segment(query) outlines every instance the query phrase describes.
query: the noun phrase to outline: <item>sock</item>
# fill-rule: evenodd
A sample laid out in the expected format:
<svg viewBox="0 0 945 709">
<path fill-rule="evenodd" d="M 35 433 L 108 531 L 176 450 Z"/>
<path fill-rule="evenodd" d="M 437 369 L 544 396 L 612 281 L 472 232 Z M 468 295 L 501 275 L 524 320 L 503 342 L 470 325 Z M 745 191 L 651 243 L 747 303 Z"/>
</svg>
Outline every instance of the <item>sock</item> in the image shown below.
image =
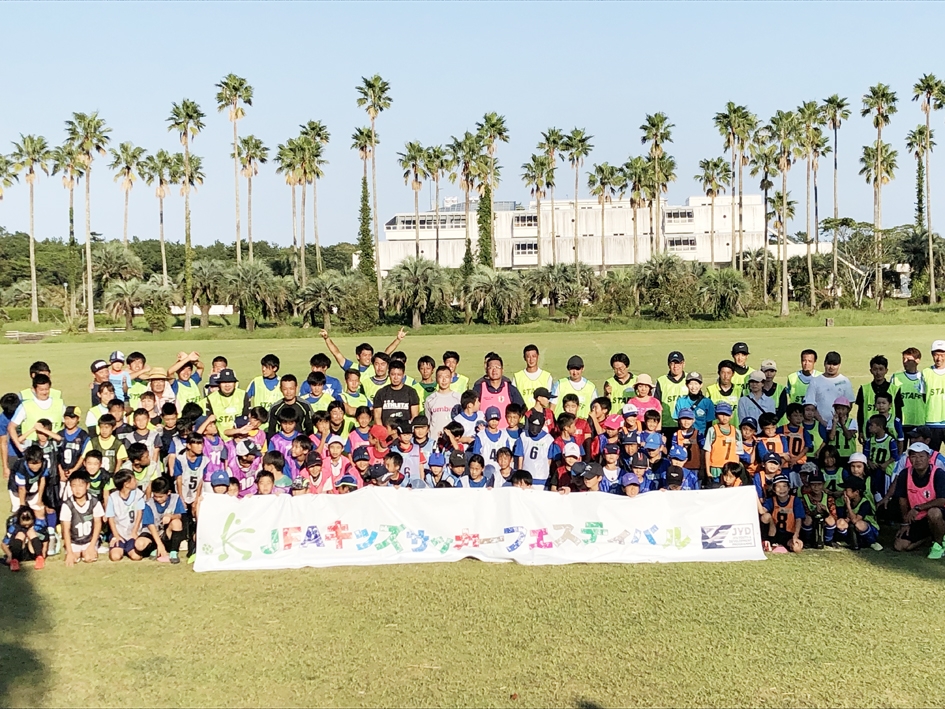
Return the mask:
<svg viewBox="0 0 945 709">
<path fill-rule="evenodd" d="M 813 528 L 812 526 L 802 525 L 802 533 L 809 535 L 813 532 Z"/>
<path fill-rule="evenodd" d="M 179 551 L 181 543 L 185 537 L 185 533 L 182 531 L 172 531 L 170 535 L 169 543 L 165 546 L 170 550 L 175 552 Z"/>
<path fill-rule="evenodd" d="M 54 531 L 56 526 L 58 523 L 58 515 L 55 511 L 51 512 L 47 511 L 46 516 L 46 523 L 48 528 L 52 531 Z"/>
<path fill-rule="evenodd" d="M 835 525 L 828 525 L 825 527 L 824 538 L 825 543 L 829 543 L 833 541 L 834 535 L 837 529 Z"/>
<path fill-rule="evenodd" d="M 173 551 L 169 552 L 169 557 L 173 559 L 178 557 L 178 551 L 174 550 L 176 551 Z"/>
</svg>

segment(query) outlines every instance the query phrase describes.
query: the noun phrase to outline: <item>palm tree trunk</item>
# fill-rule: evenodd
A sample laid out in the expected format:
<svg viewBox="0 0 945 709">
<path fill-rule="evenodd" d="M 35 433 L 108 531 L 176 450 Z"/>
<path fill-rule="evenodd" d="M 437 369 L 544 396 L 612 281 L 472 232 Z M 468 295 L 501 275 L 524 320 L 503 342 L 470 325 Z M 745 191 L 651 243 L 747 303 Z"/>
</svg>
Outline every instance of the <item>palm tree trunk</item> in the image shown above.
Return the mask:
<svg viewBox="0 0 945 709">
<path fill-rule="evenodd" d="M 540 196 L 536 189 L 536 219 L 537 233 L 536 246 L 537 266 L 539 269 L 542 265 L 542 256 L 541 241 L 542 237 L 541 228 L 541 209 Z"/>
<path fill-rule="evenodd" d="M 833 305 L 834 309 L 839 309 L 838 259 L 837 249 L 838 245 L 838 221 L 839 217 L 838 202 L 838 130 L 834 126 L 833 175 L 833 215 L 835 222 L 832 245 L 833 254 L 832 261 L 832 273 Z"/>
<path fill-rule="evenodd" d="M 296 184 L 292 183 L 291 188 L 292 229 L 293 241 L 293 270 L 297 283 L 300 279 L 299 268 L 299 259 L 297 225 L 296 186 Z"/>
<path fill-rule="evenodd" d="M 209 327 L 209 318 L 211 305 L 208 301 L 207 303 L 200 303 L 200 328 L 205 329 Z"/>
<path fill-rule="evenodd" d="M 714 191 L 710 199 L 710 266 L 713 270 L 716 268 L 715 249 L 715 194 Z"/>
<path fill-rule="evenodd" d="M 185 258 L 184 299 L 185 309 L 183 326 L 184 332 L 189 332 L 191 328 L 191 318 L 193 310 L 192 265 L 191 217 L 189 203 L 190 181 L 191 173 L 189 151 L 189 145 L 185 135 L 184 149 L 185 161 L 185 238 Z"/>
<path fill-rule="evenodd" d="M 133 306 L 130 302 L 124 309 L 125 321 L 125 331 L 129 332 L 133 330 Z"/>
<path fill-rule="evenodd" d="M 331 325 L 330 312 L 327 310 L 323 312 L 323 327 L 326 331 L 330 331 Z"/>
<path fill-rule="evenodd" d="M 768 219 L 767 204 L 768 190 L 766 186 L 763 191 L 764 218 L 763 249 L 763 302 L 766 307 L 768 304 L 768 265 L 769 247 L 767 229 L 768 231 Z M 768 175 L 766 171 L 764 177 L 764 182 L 768 184 Z"/>
<path fill-rule="evenodd" d="M 495 232 L 494 197 L 495 181 L 495 162 L 494 153 L 495 147 L 493 142 L 490 151 L 490 170 L 489 199 L 490 235 L 491 247 L 492 251 L 491 258 L 491 263 L 495 266 L 497 252 Z"/>
<path fill-rule="evenodd" d="M 661 234 L 661 217 L 660 213 L 661 205 L 660 200 L 661 186 L 659 166 L 658 161 L 655 164 L 656 187 L 655 189 L 654 212 L 655 215 L 653 228 L 654 236 L 653 247 L 654 253 L 659 253 L 662 251 Z"/>
<path fill-rule="evenodd" d="M 464 205 L 465 227 L 465 242 L 468 246 L 470 242 L 469 206 L 469 187 L 467 182 L 464 187 Z"/>
<path fill-rule="evenodd" d="M 740 147 L 738 162 L 738 218 L 739 252 L 739 269 L 743 274 L 746 270 L 744 262 L 744 240 L 743 217 L 743 172 L 744 154 Z"/>
<path fill-rule="evenodd" d="M 90 209 L 90 182 L 92 163 L 91 165 L 91 157 L 86 167 L 85 200 L 86 226 L 86 240 L 85 244 L 86 266 L 86 298 L 87 320 L 87 331 L 90 333 L 95 333 L 93 289 L 91 254 L 91 232 Z"/>
<path fill-rule="evenodd" d="M 435 217 L 436 221 L 435 230 L 435 260 L 438 266 L 440 263 L 440 214 L 439 207 L 440 203 L 439 180 L 439 172 L 438 170 L 434 176 L 435 188 Z"/>
<path fill-rule="evenodd" d="M 35 175 L 29 175 L 30 225 L 29 255 L 30 263 L 31 294 L 30 319 L 32 323 L 38 323 L 38 292 L 35 249 L 34 212 L 34 187 Z"/>
<path fill-rule="evenodd" d="M 303 287 L 307 284 L 306 249 L 305 233 L 306 219 L 306 208 L 307 182 L 302 179 L 301 186 L 300 232 L 300 282 Z"/>
<path fill-rule="evenodd" d="M 166 288 L 169 284 L 169 282 L 164 232 L 164 199 L 163 196 L 159 198 L 159 236 L 161 253 L 162 267 L 163 284 Z"/>
<path fill-rule="evenodd" d="M 736 222 L 735 218 L 736 206 L 736 194 L 734 189 L 731 190 L 731 209 L 730 213 L 731 231 L 731 268 L 735 270 L 736 264 Z M 734 179 L 736 172 L 736 152 L 734 138 L 733 134 L 732 156 L 731 159 L 731 173 Z"/>
<path fill-rule="evenodd" d="M 416 330 L 422 326 L 420 309 L 414 308 L 412 312 L 412 328 Z"/>
<path fill-rule="evenodd" d="M 789 316 L 788 291 L 788 271 L 787 264 L 788 260 L 787 253 L 787 188 L 786 171 L 782 168 L 782 194 L 781 217 L 781 241 L 783 245 L 782 261 L 781 303 L 781 316 Z"/>
<path fill-rule="evenodd" d="M 601 276 L 605 276 L 606 272 L 605 243 L 605 201 L 601 201 L 601 272 Z"/>
<path fill-rule="evenodd" d="M 252 176 L 247 177 L 247 229 L 248 255 L 250 263 L 252 263 L 254 259 L 252 235 Z"/>
<path fill-rule="evenodd" d="M 815 253 L 819 254 L 819 250 L 818 246 L 819 242 L 819 209 L 818 176 L 818 166 L 814 166 L 813 171 L 813 192 L 814 214 L 814 221 L 813 226 L 816 237 L 815 246 Z"/>
<path fill-rule="evenodd" d="M 70 177 L 69 190 L 69 234 L 70 256 L 75 257 L 74 206 L 74 182 Z M 75 318 L 77 314 L 76 309 L 76 296 L 78 288 L 74 278 L 72 278 L 72 296 L 70 300 L 69 307 L 70 317 Z M 71 270 L 71 276 L 76 276 L 75 272 Z"/>
<path fill-rule="evenodd" d="M 371 118 L 371 126 L 372 148 L 371 154 L 372 184 L 373 218 L 374 234 L 374 241 L 376 265 L 376 272 L 377 288 L 380 301 L 383 302 L 383 291 L 381 274 L 382 270 L 379 247 L 379 235 L 377 206 L 376 183 L 376 163 L 375 120 L 373 116 Z M 467 239 L 468 237 L 468 205 L 467 207 Z M 467 194 L 467 205 L 468 203 L 468 192 Z"/>
<path fill-rule="evenodd" d="M 414 190 L 415 216 L 415 254 L 416 258 L 420 259 L 420 238 L 419 215 L 419 190 L 415 188 Z"/>
<path fill-rule="evenodd" d="M 574 260 L 576 267 L 579 262 L 578 239 L 578 200 L 579 178 L 579 168 L 575 165 L 575 180 L 574 203 Z"/>
<path fill-rule="evenodd" d="M 313 178 L 313 237 L 316 249 L 316 265 L 317 273 L 320 274 L 323 272 L 323 266 L 318 229 L 317 212 L 317 178 Z"/>
<path fill-rule="evenodd" d="M 930 189 L 930 153 L 931 151 L 930 140 L 931 131 L 930 126 L 930 110 L 926 110 L 926 134 L 925 159 L 925 191 L 926 197 L 925 201 L 928 239 L 928 259 L 930 294 L 930 304 L 936 304 L 937 300 L 935 277 L 935 262 L 931 212 Z"/>
<path fill-rule="evenodd" d="M 874 221 L 877 265 L 875 278 L 876 292 L 876 304 L 877 310 L 883 310 L 883 299 L 884 291 L 882 275 L 882 243 L 881 220 L 881 195 L 883 175 L 882 170 L 883 165 L 882 158 L 882 123 L 877 129 L 877 144 L 876 151 L 877 161 L 875 173 L 876 184 L 874 194 Z"/>
<path fill-rule="evenodd" d="M 555 188 L 552 184 L 550 197 L 551 203 L 551 235 L 552 257 L 552 265 L 556 264 L 557 260 L 556 251 L 556 229 L 555 206 Z M 554 172 L 555 161 L 555 157 L 552 151 L 550 155 L 550 160 L 552 168 Z"/>
<path fill-rule="evenodd" d="M 235 208 L 235 218 L 236 238 L 235 242 L 236 252 L 236 261 L 239 265 L 242 259 L 241 252 L 241 238 L 240 205 L 239 172 L 238 141 L 237 122 L 234 118 L 233 122 L 233 145 L 234 167 Z M 202 323 L 200 327 L 205 327 Z"/>
<path fill-rule="evenodd" d="M 126 248 L 128 247 L 128 220 L 129 206 L 130 190 L 126 189 L 124 191 L 124 203 L 123 226 L 123 243 Z"/>
<path fill-rule="evenodd" d="M 637 206 L 633 206 L 632 216 L 633 230 L 633 253 L 634 265 L 639 264 L 639 244 L 638 235 L 637 212 Z"/>
<path fill-rule="evenodd" d="M 807 246 L 806 251 L 808 276 L 809 280 L 809 303 L 811 312 L 815 311 L 815 300 L 812 261 L 811 243 L 815 236 L 811 231 L 811 181 L 812 169 L 810 156 L 808 156 L 807 163 L 807 179 L 806 212 Z"/>
</svg>

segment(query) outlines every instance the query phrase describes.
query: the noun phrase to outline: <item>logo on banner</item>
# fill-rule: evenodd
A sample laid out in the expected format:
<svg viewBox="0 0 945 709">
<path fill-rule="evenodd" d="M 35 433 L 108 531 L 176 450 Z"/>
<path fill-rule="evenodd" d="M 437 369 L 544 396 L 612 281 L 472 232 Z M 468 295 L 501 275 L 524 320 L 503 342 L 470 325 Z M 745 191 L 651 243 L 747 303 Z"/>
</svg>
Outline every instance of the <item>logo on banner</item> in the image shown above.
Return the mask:
<svg viewBox="0 0 945 709">
<path fill-rule="evenodd" d="M 754 534 L 752 525 L 745 524 L 741 525 L 729 525 L 705 526 L 701 527 L 702 541 L 702 548 L 707 550 L 716 549 L 747 548 L 755 546 Z"/>
</svg>

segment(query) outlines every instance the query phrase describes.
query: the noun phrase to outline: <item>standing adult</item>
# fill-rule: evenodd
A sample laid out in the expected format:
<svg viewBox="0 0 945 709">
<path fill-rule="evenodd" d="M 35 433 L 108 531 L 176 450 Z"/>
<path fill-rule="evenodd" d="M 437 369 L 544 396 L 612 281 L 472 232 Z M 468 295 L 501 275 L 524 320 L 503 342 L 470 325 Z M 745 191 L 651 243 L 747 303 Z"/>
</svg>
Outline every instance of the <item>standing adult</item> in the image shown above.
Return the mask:
<svg viewBox="0 0 945 709">
<path fill-rule="evenodd" d="M 738 390 L 746 384 L 749 376 L 755 370 L 747 364 L 747 360 L 750 353 L 747 343 L 743 342 L 736 342 L 733 346 L 731 352 L 732 359 L 735 364 L 733 376 L 733 383 Z"/>
<path fill-rule="evenodd" d="M 932 543 L 928 559 L 941 559 L 945 553 L 943 542 L 945 535 L 945 520 L 942 509 L 945 505 L 945 469 L 930 466 L 930 458 L 933 451 L 925 443 L 917 442 L 911 444 L 908 450 L 908 464 L 897 480 L 895 496 L 899 501 L 903 522 L 897 535 L 894 546 L 897 551 L 912 551 L 931 538 Z"/>
<path fill-rule="evenodd" d="M 662 433 L 668 437 L 673 435 L 678 428 L 674 415 L 676 406 L 676 401 L 689 393 L 685 378 L 685 357 L 680 351 L 671 351 L 667 357 L 668 373 L 657 378 L 654 395 L 662 404 Z"/>
<path fill-rule="evenodd" d="M 555 382 L 551 391 L 552 397 L 555 401 L 555 416 L 560 415 L 563 411 L 563 400 L 566 395 L 573 394 L 578 398 L 579 406 L 576 414 L 578 418 L 588 418 L 591 404 L 598 396 L 595 385 L 584 376 L 584 361 L 579 355 L 572 355 L 567 362 L 568 377 L 560 379 Z"/>
<path fill-rule="evenodd" d="M 611 356 L 610 362 L 613 372 L 613 377 L 606 379 L 603 385 L 603 395 L 610 398 L 612 406 L 612 411 L 619 411 L 631 399 L 635 396 L 634 386 L 636 379 L 630 369 L 630 357 L 624 353 L 620 352 Z"/>
<path fill-rule="evenodd" d="M 932 343 L 931 352 L 934 365 L 922 371 L 922 376 L 925 388 L 926 404 L 926 424 L 932 432 L 932 439 L 929 447 L 934 451 L 939 451 L 945 438 L 945 340 L 937 340 Z"/>
<path fill-rule="evenodd" d="M 824 362 L 825 372 L 821 375 L 811 379 L 803 403 L 815 405 L 817 410 L 816 419 L 827 428 L 834 417 L 834 403 L 840 398 L 844 398 L 850 401 L 854 400 L 852 385 L 848 377 L 840 373 L 841 357 L 837 351 L 829 351 L 826 356 Z M 945 351 L 943 351 L 943 363 L 945 363 Z M 943 416 L 943 426 L 945 426 L 945 416 Z"/>
<path fill-rule="evenodd" d="M 441 365 L 436 371 L 437 390 L 427 396 L 424 402 L 424 410 L 430 424 L 430 438 L 437 442 L 445 426 L 452 421 L 457 412 L 461 409 L 461 394 L 451 388 L 453 373 L 446 365 Z"/>
<path fill-rule="evenodd" d="M 818 355 L 814 349 L 803 349 L 800 355 L 800 370 L 790 373 L 787 378 L 787 385 L 788 403 L 804 403 L 807 390 L 813 378 L 822 374 L 815 367 Z"/>
<path fill-rule="evenodd" d="M 527 408 L 533 407 L 535 403 L 534 393 L 537 388 L 543 387 L 550 390 L 554 382 L 551 372 L 539 368 L 540 351 L 535 344 L 528 344 L 523 350 L 523 357 L 525 364 L 525 368 L 513 374 L 513 382 L 521 395 Z"/>
<path fill-rule="evenodd" d="M 766 382 L 766 377 L 764 372 L 755 370 L 749 376 L 747 382 L 748 389 L 740 398 L 738 404 L 738 411 L 743 419 L 751 418 L 757 420 L 765 413 L 777 414 L 777 407 L 774 399 L 764 393 L 763 389 Z"/>
<path fill-rule="evenodd" d="M 225 431 L 234 430 L 237 417 L 247 416 L 249 411 L 248 398 L 245 391 L 238 388 L 238 380 L 233 370 L 229 368 L 223 368 L 218 374 L 219 389 L 208 396 L 206 413 L 215 415 L 219 434 L 226 440 L 230 439 Z"/>
<path fill-rule="evenodd" d="M 388 368 L 389 383 L 377 390 L 373 398 L 375 423 L 386 425 L 400 421 L 410 422 L 418 415 L 420 403 L 419 397 L 416 390 L 405 384 L 405 364 L 399 360 L 393 360 Z"/>
<path fill-rule="evenodd" d="M 21 454 L 37 437 L 36 426 L 41 419 L 48 419 L 52 424 L 52 431 L 57 432 L 62 428 L 65 406 L 62 399 L 51 397 L 51 379 L 45 374 L 39 373 L 32 378 L 31 396 L 23 399 L 9 420 L 6 433 L 11 443 Z"/>
<path fill-rule="evenodd" d="M 279 386 L 282 399 L 273 403 L 269 410 L 268 433 L 270 437 L 280 431 L 280 425 L 278 419 L 278 414 L 285 409 L 294 409 L 296 413 L 296 430 L 306 437 L 314 434 L 313 415 L 313 410 L 310 404 L 298 398 L 298 380 L 293 374 L 286 374 L 281 377 Z"/>
<path fill-rule="evenodd" d="M 474 385 L 473 390 L 480 398 L 480 410 L 485 411 L 492 407 L 497 408 L 500 413 L 499 424 L 499 429 L 507 429 L 507 422 L 505 416 L 506 407 L 512 402 L 524 408 L 524 401 L 523 397 L 517 388 L 508 378 L 504 377 L 504 363 L 498 354 L 492 353 L 486 363 L 486 375 Z"/>
</svg>

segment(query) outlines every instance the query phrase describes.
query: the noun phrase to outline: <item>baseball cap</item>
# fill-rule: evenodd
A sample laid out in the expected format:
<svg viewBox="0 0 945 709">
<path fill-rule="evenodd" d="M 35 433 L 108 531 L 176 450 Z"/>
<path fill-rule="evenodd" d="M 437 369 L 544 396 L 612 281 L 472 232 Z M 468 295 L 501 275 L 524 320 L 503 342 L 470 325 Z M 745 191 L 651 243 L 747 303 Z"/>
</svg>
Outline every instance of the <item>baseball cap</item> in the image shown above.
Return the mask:
<svg viewBox="0 0 945 709">
<path fill-rule="evenodd" d="M 212 373 L 208 378 L 207 383 L 207 387 L 215 387 L 219 386 L 219 373 Z"/>
<path fill-rule="evenodd" d="M 534 390 L 533 397 L 536 399 L 540 397 L 550 399 L 551 397 L 550 391 L 545 387 L 539 387 Z"/>
<path fill-rule="evenodd" d="M 222 384 L 223 383 L 237 383 L 238 380 L 233 370 L 229 368 L 225 368 L 218 373 L 218 382 Z"/>
<path fill-rule="evenodd" d="M 698 372 L 692 371 L 687 374 L 686 378 L 686 382 L 693 381 L 697 381 L 701 383 L 703 382 L 703 376 Z"/>
<path fill-rule="evenodd" d="M 688 454 L 684 446 L 678 445 L 673 445 L 669 452 L 669 457 L 671 460 L 682 461 L 686 461 L 688 458 Z"/>
<path fill-rule="evenodd" d="M 591 462 L 586 464 L 582 475 L 586 480 L 594 477 L 603 477 L 603 468 L 597 463 Z"/>
<path fill-rule="evenodd" d="M 527 425 L 537 427 L 543 427 L 545 423 L 545 418 L 543 414 L 539 412 L 533 410 L 529 415 L 526 421 Z"/>
<path fill-rule="evenodd" d="M 437 452 L 432 453 L 428 460 L 428 465 L 432 467 L 434 466 L 439 467 L 443 467 L 445 464 L 445 460 L 444 456 L 441 452 L 437 451 Z"/>
<path fill-rule="evenodd" d="M 568 360 L 566 368 L 569 370 L 574 369 L 584 369 L 584 362 L 582 358 L 578 355 L 572 355 Z"/>
<path fill-rule="evenodd" d="M 414 428 L 418 427 L 429 426 L 429 421 L 428 417 L 422 414 L 418 414 L 420 415 L 415 416 L 411 423 Z"/>
<path fill-rule="evenodd" d="M 125 353 L 116 350 L 111 353 L 109 357 L 109 363 L 120 362 L 125 362 Z"/>
<path fill-rule="evenodd" d="M 339 445 L 344 446 L 344 442 L 339 435 L 330 435 L 326 441 L 326 445 L 329 446 L 335 444 Z"/>
<path fill-rule="evenodd" d="M 76 406 L 67 406 L 64 411 L 64 416 L 77 418 L 81 416 L 81 409 Z"/>
<path fill-rule="evenodd" d="M 782 463 L 782 457 L 777 453 L 773 452 L 769 452 L 764 458 L 764 463 L 773 462 L 779 465 Z"/>
<path fill-rule="evenodd" d="M 466 463 L 466 458 L 463 452 L 456 450 L 451 452 L 449 459 L 449 465 L 452 467 L 465 467 Z"/>
<path fill-rule="evenodd" d="M 620 445 L 628 445 L 635 444 L 639 445 L 640 441 L 638 433 L 636 431 L 632 431 L 627 433 L 621 433 L 619 440 Z"/>
<path fill-rule="evenodd" d="M 94 361 L 90 366 L 91 373 L 95 373 L 103 369 L 107 369 L 110 365 L 105 361 L 100 359 Z"/>
<path fill-rule="evenodd" d="M 501 420 L 501 414 L 498 408 L 494 406 L 491 406 L 486 409 L 485 416 L 486 421 L 497 420 Z"/>
<path fill-rule="evenodd" d="M 249 425 L 249 416 L 240 416 L 235 418 L 234 425 L 237 428 L 241 428 Z"/>
<path fill-rule="evenodd" d="M 349 474 L 344 474 L 338 481 L 335 485 L 336 488 L 341 487 L 346 487 L 357 488 L 357 482 L 353 476 Z"/>
<path fill-rule="evenodd" d="M 683 471 L 674 465 L 667 470 L 665 479 L 667 487 L 672 486 L 681 486 L 684 481 Z"/>
<path fill-rule="evenodd" d="M 366 461 L 370 461 L 370 455 L 367 446 L 362 446 L 356 447 L 352 454 L 352 462 Z"/>
<path fill-rule="evenodd" d="M 916 438 L 931 438 L 932 434 L 930 427 L 923 425 L 915 428 L 916 429 L 911 430 L 908 437 L 913 439 Z"/>
<path fill-rule="evenodd" d="M 379 424 L 374 424 L 369 430 L 369 435 L 375 437 L 382 442 L 386 442 L 389 438 L 388 430 L 383 426 Z"/>
<path fill-rule="evenodd" d="M 229 482 L 229 477 L 225 471 L 221 470 L 214 471 L 210 478 L 211 487 L 224 486 L 228 486 Z"/>
<path fill-rule="evenodd" d="M 743 354 L 747 355 L 751 353 L 750 352 L 747 343 L 743 342 L 736 342 L 732 347 L 731 353 L 734 357 L 735 354 Z"/>
<path fill-rule="evenodd" d="M 834 407 L 840 406 L 844 406 L 851 409 L 851 403 L 849 399 L 841 396 L 836 399 L 833 404 Z"/>
<path fill-rule="evenodd" d="M 413 427 L 411 423 L 405 420 L 397 421 L 395 427 L 398 434 L 407 434 L 412 433 Z"/>
<path fill-rule="evenodd" d="M 687 408 L 680 411 L 677 417 L 677 420 L 682 419 L 695 419 L 694 410 Z"/>
<path fill-rule="evenodd" d="M 788 476 L 783 474 L 778 474 L 773 477 L 772 482 L 772 486 L 780 483 L 784 483 L 790 485 L 790 480 Z"/>
<path fill-rule="evenodd" d="M 638 452 L 631 457 L 630 464 L 631 468 L 649 468 L 649 462 L 647 458 L 644 454 Z"/>
<path fill-rule="evenodd" d="M 581 461 L 578 461 L 573 464 L 570 473 L 572 477 L 583 477 L 587 468 L 588 464 Z"/>
<path fill-rule="evenodd" d="M 763 371 L 756 370 L 749 373 L 748 381 L 753 382 L 763 382 L 767 379 Z"/>
<path fill-rule="evenodd" d="M 932 451 L 930 447 L 924 443 L 920 442 L 915 442 L 908 446 L 908 452 L 913 453 L 925 453 L 931 455 Z"/>
<path fill-rule="evenodd" d="M 391 474 L 382 463 L 376 463 L 369 466 L 362 476 L 365 479 L 369 480 L 374 479 L 384 481 L 390 479 Z"/>
<path fill-rule="evenodd" d="M 945 340 L 937 340 L 932 342 L 931 348 L 931 352 L 941 351 L 945 351 Z"/>
<path fill-rule="evenodd" d="M 320 453 L 316 450 L 312 450 L 307 453 L 305 464 L 305 468 L 316 467 L 322 465 L 323 459 Z"/>
<path fill-rule="evenodd" d="M 772 359 L 766 359 L 761 362 L 760 368 L 762 372 L 767 371 L 777 371 L 777 366 L 776 362 Z"/>
<path fill-rule="evenodd" d="M 855 452 L 850 455 L 848 459 L 848 463 L 852 463 L 856 462 L 861 463 L 865 465 L 868 461 L 866 455 L 860 452 Z"/>
<path fill-rule="evenodd" d="M 626 472 L 620 476 L 619 482 L 622 487 L 625 487 L 631 485 L 640 485 L 640 481 L 639 477 L 635 474 L 631 472 Z"/>
<path fill-rule="evenodd" d="M 644 444 L 644 448 L 651 451 L 654 450 L 658 450 L 662 446 L 662 442 L 658 436 L 647 436 Z"/>
<path fill-rule="evenodd" d="M 248 456 L 259 457 L 262 455 L 258 445 L 254 441 L 248 440 L 238 441 L 235 447 L 235 452 L 238 457 Z"/>
<path fill-rule="evenodd" d="M 667 361 L 668 363 L 677 362 L 684 362 L 685 358 L 683 354 L 679 351 L 672 351 L 668 354 Z"/>
<path fill-rule="evenodd" d="M 608 443 L 603 448 L 603 452 L 606 454 L 618 454 L 620 451 L 620 447 L 618 444 Z"/>
<path fill-rule="evenodd" d="M 614 429 L 615 430 L 620 429 L 623 423 L 623 417 L 619 414 L 612 414 L 605 418 L 603 424 L 604 428 Z"/>
<path fill-rule="evenodd" d="M 825 478 L 823 473 L 818 470 L 809 474 L 808 479 L 808 483 L 825 483 Z"/>
<path fill-rule="evenodd" d="M 750 427 L 753 431 L 757 432 L 758 426 L 757 420 L 751 417 L 747 417 L 740 421 L 739 428 Z"/>
<path fill-rule="evenodd" d="M 715 409 L 717 414 L 732 415 L 732 409 L 731 405 L 726 402 L 721 402 L 716 405 Z"/>
<path fill-rule="evenodd" d="M 581 449 L 579 445 L 572 441 L 565 444 L 562 455 L 565 457 L 572 457 L 581 458 L 582 456 Z"/>
<path fill-rule="evenodd" d="M 855 490 L 860 492 L 864 492 L 866 488 L 865 480 L 851 474 L 844 482 L 842 487 L 845 489 Z"/>
<path fill-rule="evenodd" d="M 301 477 L 296 477 L 292 482 L 290 486 L 292 490 L 308 490 L 310 484 L 308 479 Z"/>
<path fill-rule="evenodd" d="M 653 385 L 653 381 L 650 375 L 644 373 L 639 375 L 638 375 L 634 386 L 641 384 L 649 385 L 651 388 Z"/>
<path fill-rule="evenodd" d="M 622 411 L 622 415 L 626 418 L 631 417 L 635 417 L 638 415 L 639 411 L 638 407 L 634 404 L 628 402 L 623 406 Z"/>
<path fill-rule="evenodd" d="M 816 474 L 819 470 L 817 464 L 810 462 L 806 462 L 800 466 L 800 473 L 809 475 Z"/>
</svg>

